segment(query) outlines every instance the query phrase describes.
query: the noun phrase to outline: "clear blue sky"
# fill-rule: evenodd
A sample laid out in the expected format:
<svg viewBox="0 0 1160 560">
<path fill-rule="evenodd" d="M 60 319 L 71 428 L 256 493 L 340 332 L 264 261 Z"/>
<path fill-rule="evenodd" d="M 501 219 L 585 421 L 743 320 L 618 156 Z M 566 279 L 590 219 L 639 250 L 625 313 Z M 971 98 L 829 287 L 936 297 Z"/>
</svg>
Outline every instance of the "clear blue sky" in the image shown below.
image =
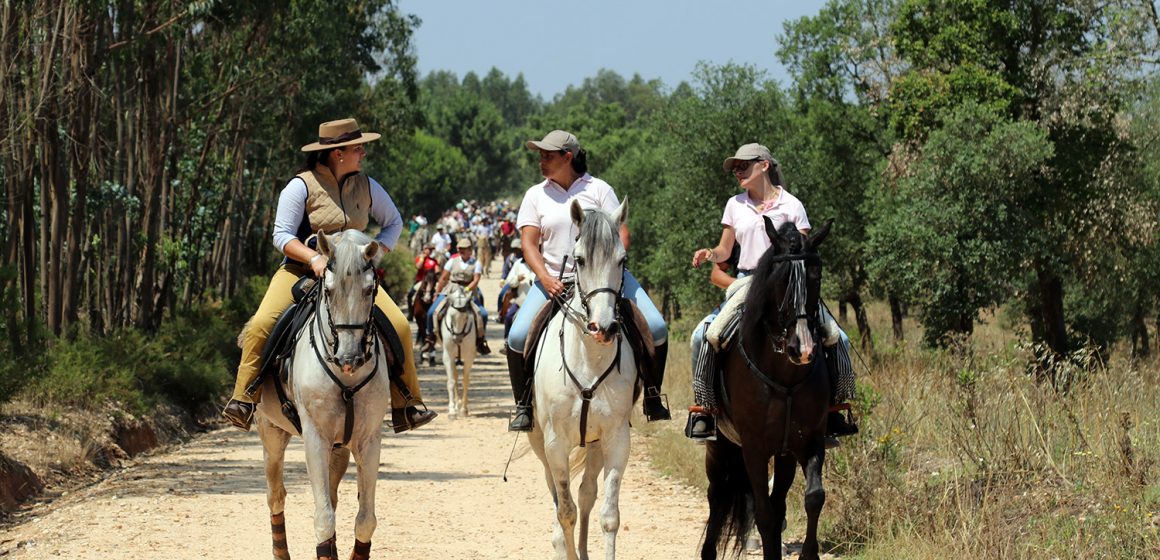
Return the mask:
<svg viewBox="0 0 1160 560">
<path fill-rule="evenodd" d="M 549 2 L 529 0 L 399 0 L 401 11 L 417 15 L 422 21 L 414 36 L 421 75 L 433 70 L 449 70 L 461 77 L 471 70 L 482 76 L 494 66 L 512 78 L 522 71 L 533 95 L 539 94 L 546 100 L 606 67 L 629 79 L 636 72 L 646 79 L 660 78 L 670 89 L 690 77 L 697 61 L 752 64 L 785 85 L 790 79 L 776 58 L 777 38 L 782 32 L 782 22 L 817 13 L 824 0 L 801 0 L 795 3 L 754 0 L 575 0 L 568 2 Z"/>
</svg>

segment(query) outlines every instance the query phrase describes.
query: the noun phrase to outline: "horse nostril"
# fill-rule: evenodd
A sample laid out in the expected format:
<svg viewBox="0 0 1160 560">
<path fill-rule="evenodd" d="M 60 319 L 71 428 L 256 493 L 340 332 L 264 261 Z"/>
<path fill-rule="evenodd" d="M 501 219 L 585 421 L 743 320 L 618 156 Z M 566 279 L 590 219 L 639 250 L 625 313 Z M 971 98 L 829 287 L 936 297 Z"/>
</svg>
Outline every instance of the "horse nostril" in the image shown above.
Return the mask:
<svg viewBox="0 0 1160 560">
<path fill-rule="evenodd" d="M 590 334 L 594 334 L 598 332 L 599 330 L 599 326 L 594 322 L 589 322 L 587 325 L 587 329 Z"/>
</svg>

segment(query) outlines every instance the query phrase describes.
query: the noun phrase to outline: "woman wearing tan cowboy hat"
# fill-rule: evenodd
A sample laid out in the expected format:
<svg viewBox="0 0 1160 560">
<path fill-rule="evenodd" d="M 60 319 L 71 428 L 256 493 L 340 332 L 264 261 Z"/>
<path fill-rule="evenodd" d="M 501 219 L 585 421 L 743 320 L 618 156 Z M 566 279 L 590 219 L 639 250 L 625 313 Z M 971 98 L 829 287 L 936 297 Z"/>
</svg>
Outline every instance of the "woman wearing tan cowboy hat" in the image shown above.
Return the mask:
<svg viewBox="0 0 1160 560">
<path fill-rule="evenodd" d="M 313 248 L 314 237 L 319 231 L 331 234 L 347 229 L 365 230 L 371 217 L 382 227 L 375 240 L 387 251 L 393 248 L 401 234 L 403 223 L 400 214 L 390 197 L 379 183 L 361 172 L 366 143 L 379 139 L 381 134 L 361 131 L 355 119 L 343 119 L 320 124 L 318 141 L 300 148 L 306 155 L 305 167 L 282 189 L 275 219 L 273 242 L 286 257 L 271 280 L 261 304 L 245 329 L 241 360 L 232 397 L 223 411 L 223 416 L 239 429 L 249 431 L 260 388 L 249 389 L 258 376 L 263 348 L 279 316 L 292 302 L 291 288 L 304 275 L 322 276 L 327 269 L 328 259 Z M 432 420 L 437 414 L 422 407 L 416 369 L 409 342 L 411 334 L 407 320 L 384 290 L 378 290 L 375 302 L 403 342 L 405 361 L 401 384 L 392 382 L 392 424 L 397 432 L 415 428 Z"/>
</svg>

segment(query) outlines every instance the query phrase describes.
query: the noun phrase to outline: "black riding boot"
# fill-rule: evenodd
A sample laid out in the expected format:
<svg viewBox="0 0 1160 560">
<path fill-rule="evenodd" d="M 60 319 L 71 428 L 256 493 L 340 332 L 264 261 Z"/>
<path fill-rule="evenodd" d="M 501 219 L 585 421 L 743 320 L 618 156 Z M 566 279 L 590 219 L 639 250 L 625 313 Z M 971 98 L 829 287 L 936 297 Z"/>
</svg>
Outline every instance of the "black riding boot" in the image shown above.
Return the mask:
<svg viewBox="0 0 1160 560">
<path fill-rule="evenodd" d="M 832 411 L 828 413 L 827 424 L 827 436 L 840 437 L 858 433 L 858 428 L 856 424 L 848 420 L 847 415 L 843 415 L 840 411 Z M 832 356 L 832 350 L 827 349 L 825 353 L 827 369 L 830 376 L 831 384 L 831 404 L 838 404 L 836 397 L 837 380 L 839 375 L 837 359 Z"/>
<path fill-rule="evenodd" d="M 665 403 L 664 395 L 659 392 L 662 385 L 667 357 L 667 341 L 655 347 L 655 366 L 649 377 L 644 380 L 643 411 L 648 421 L 671 420 L 671 415 Z"/>
<path fill-rule="evenodd" d="M 509 431 L 524 432 L 531 432 L 533 425 L 533 412 L 531 403 L 532 397 L 531 385 L 532 377 L 530 373 L 526 371 L 524 356 L 505 344 L 508 368 L 514 399 L 516 403 L 516 412 L 509 425 Z"/>
</svg>

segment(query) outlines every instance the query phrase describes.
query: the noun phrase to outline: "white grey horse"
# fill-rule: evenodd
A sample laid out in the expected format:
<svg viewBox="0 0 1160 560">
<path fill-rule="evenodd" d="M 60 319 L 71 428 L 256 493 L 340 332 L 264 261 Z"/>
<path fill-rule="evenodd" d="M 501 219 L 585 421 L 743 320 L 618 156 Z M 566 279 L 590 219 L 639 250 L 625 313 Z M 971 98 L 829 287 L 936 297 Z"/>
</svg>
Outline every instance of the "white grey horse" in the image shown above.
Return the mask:
<svg viewBox="0 0 1160 560">
<path fill-rule="evenodd" d="M 619 493 L 630 450 L 629 423 L 637 378 L 634 356 L 619 327 L 617 308 L 621 297 L 626 252 L 617 232 L 626 219 L 627 201 L 610 215 L 602 210 L 584 210 L 574 201 L 570 215 L 581 231 L 572 256 L 576 265 L 576 284 L 561 313 L 557 314 L 542 333 L 535 364 L 534 402 L 536 424 L 529 436 L 530 444 L 544 466 L 546 479 L 556 507 L 556 523 L 553 537 L 556 559 L 588 559 L 587 542 L 589 518 L 597 497 L 597 485 L 603 481 L 604 501 L 600 516 L 607 560 L 615 558 L 615 543 L 620 524 Z M 571 495 L 571 465 L 583 462 L 583 472 L 579 492 L 579 513 Z M 579 543 L 574 533 L 579 520 Z"/>
<path fill-rule="evenodd" d="M 468 416 L 468 389 L 471 371 L 477 354 L 476 335 L 477 321 L 470 297 L 459 284 L 452 283 L 445 299 L 446 312 L 438 327 L 443 350 L 443 362 L 446 370 L 448 395 L 449 417 Z M 459 392 L 457 385 L 462 388 Z"/>
<path fill-rule="evenodd" d="M 331 261 L 323 280 L 315 317 L 305 325 L 296 342 L 287 388 L 301 422 L 307 469 L 315 502 L 314 525 L 319 558 L 337 558 L 335 539 L 335 506 L 338 486 L 353 454 L 356 463 L 359 506 L 355 522 L 355 547 L 351 559 L 369 559 L 370 541 L 377 524 L 375 512 L 375 488 L 380 462 L 381 432 L 390 399 L 387 353 L 371 327 L 371 314 L 378 287 L 373 266 L 380 256 L 379 244 L 362 233 L 350 230 L 330 236 L 318 234 L 318 250 Z M 283 478 L 284 452 L 295 429 L 280 409 L 272 379 L 266 379 L 257 413 L 258 429 L 264 448 L 268 503 L 273 529 L 275 559 L 288 560 L 284 520 L 285 488 Z"/>
</svg>

